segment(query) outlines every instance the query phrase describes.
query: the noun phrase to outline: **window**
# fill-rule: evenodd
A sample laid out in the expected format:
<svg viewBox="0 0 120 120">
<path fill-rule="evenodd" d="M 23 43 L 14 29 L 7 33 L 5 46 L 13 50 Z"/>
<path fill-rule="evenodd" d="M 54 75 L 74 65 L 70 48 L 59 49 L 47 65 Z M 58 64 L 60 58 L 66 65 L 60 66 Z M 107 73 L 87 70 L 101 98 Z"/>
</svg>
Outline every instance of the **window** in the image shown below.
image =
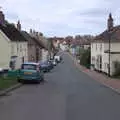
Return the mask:
<svg viewBox="0 0 120 120">
<path fill-rule="evenodd" d="M 100 69 L 102 69 L 102 56 L 99 56 L 99 57 Z"/>
<path fill-rule="evenodd" d="M 100 52 L 102 49 L 102 42 L 100 45 Z"/>
<path fill-rule="evenodd" d="M 108 69 L 109 64 L 108 63 L 104 63 L 105 70 L 106 69 Z"/>
<path fill-rule="evenodd" d="M 96 57 L 92 56 L 92 63 L 95 63 L 95 58 Z"/>
<path fill-rule="evenodd" d="M 20 52 L 22 52 L 22 45 L 20 45 Z"/>
<path fill-rule="evenodd" d="M 93 48 L 93 44 L 91 44 L 92 49 Z"/>
<path fill-rule="evenodd" d="M 96 51 L 97 49 L 97 42 L 96 44 Z"/>
<path fill-rule="evenodd" d="M 23 64 L 21 68 L 21 69 L 30 70 L 36 70 L 37 66 L 36 65 L 28 64 Z"/>
<path fill-rule="evenodd" d="M 14 45 L 12 45 L 11 52 L 11 54 L 14 54 Z"/>
</svg>

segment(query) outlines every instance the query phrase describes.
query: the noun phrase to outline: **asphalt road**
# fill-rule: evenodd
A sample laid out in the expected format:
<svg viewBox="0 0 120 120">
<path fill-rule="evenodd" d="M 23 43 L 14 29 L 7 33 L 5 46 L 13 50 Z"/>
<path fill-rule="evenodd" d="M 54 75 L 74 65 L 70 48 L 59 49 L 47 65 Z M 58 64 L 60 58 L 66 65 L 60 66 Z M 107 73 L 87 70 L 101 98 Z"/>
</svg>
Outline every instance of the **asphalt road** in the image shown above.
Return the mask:
<svg viewBox="0 0 120 120">
<path fill-rule="evenodd" d="M 65 54 L 63 55 L 64 61 L 64 63 L 61 63 L 52 70 L 51 73 L 46 74 L 45 78 L 46 80 L 45 82 L 40 84 L 41 85 L 33 84 L 26 84 L 22 87 L 12 92 L 7 96 L 0 98 L 0 120 L 120 120 L 120 95 L 108 88 L 98 83 L 90 78 L 90 77 L 83 73 L 74 66 L 73 62 L 69 56 Z"/>
</svg>

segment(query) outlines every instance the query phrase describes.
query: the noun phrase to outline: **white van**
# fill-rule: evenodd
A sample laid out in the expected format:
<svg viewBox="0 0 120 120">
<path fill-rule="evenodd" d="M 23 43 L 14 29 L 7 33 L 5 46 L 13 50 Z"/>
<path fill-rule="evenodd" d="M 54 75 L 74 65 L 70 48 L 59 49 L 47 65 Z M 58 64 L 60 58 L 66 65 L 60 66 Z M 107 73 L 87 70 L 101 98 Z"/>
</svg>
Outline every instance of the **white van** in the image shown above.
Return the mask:
<svg viewBox="0 0 120 120">
<path fill-rule="evenodd" d="M 58 62 L 60 62 L 61 61 L 60 56 L 54 56 L 54 59 Z"/>
</svg>

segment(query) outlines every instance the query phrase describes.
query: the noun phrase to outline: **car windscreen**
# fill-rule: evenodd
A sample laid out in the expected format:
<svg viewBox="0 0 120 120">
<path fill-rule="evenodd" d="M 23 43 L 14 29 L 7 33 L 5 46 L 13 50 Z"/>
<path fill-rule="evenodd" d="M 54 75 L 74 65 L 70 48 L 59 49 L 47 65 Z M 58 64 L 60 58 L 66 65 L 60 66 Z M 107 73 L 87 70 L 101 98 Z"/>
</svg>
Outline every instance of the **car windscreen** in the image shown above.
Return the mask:
<svg viewBox="0 0 120 120">
<path fill-rule="evenodd" d="M 46 61 L 42 62 L 40 62 L 40 65 L 47 65 L 49 63 Z"/>
<path fill-rule="evenodd" d="M 37 66 L 32 64 L 23 64 L 21 67 L 21 69 L 30 70 L 36 70 Z"/>
</svg>

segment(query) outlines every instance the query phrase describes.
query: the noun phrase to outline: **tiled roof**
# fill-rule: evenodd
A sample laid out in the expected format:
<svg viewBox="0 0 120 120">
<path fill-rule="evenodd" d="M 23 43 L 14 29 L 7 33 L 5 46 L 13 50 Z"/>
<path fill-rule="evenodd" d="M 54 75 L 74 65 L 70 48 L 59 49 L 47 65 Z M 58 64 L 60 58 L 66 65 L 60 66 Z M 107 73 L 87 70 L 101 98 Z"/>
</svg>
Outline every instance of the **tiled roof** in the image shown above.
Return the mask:
<svg viewBox="0 0 120 120">
<path fill-rule="evenodd" d="M 113 28 L 110 32 L 107 30 L 106 30 L 102 33 L 100 35 L 96 36 L 93 42 L 109 42 L 109 40 L 112 42 L 120 42 L 120 26 L 115 26 L 117 27 L 113 27 Z"/>
<path fill-rule="evenodd" d="M 25 31 L 21 31 L 22 35 L 29 41 L 30 40 L 34 40 L 37 44 L 43 48 L 44 48 L 44 47 L 41 42 L 36 39 L 37 38 L 32 37 Z"/>
<path fill-rule="evenodd" d="M 75 39 L 71 41 L 71 44 L 78 45 L 90 45 L 91 41 L 92 40 L 82 39 L 77 40 Z"/>
<path fill-rule="evenodd" d="M 46 49 L 46 48 L 42 42 L 36 38 L 34 37 L 31 38 L 38 43 L 41 47 Z"/>
<path fill-rule="evenodd" d="M 48 45 L 47 47 L 48 41 L 44 36 L 38 36 L 40 37 L 36 38 L 40 43 L 41 41 L 41 43 L 44 47 L 47 51 L 48 49 Z"/>
<path fill-rule="evenodd" d="M 28 41 L 24 38 L 26 37 L 23 37 L 21 33 L 16 29 L 14 25 L 10 24 L 8 24 L 4 25 L 4 26 L 0 24 L 0 28 L 7 37 L 12 41 Z"/>
</svg>

